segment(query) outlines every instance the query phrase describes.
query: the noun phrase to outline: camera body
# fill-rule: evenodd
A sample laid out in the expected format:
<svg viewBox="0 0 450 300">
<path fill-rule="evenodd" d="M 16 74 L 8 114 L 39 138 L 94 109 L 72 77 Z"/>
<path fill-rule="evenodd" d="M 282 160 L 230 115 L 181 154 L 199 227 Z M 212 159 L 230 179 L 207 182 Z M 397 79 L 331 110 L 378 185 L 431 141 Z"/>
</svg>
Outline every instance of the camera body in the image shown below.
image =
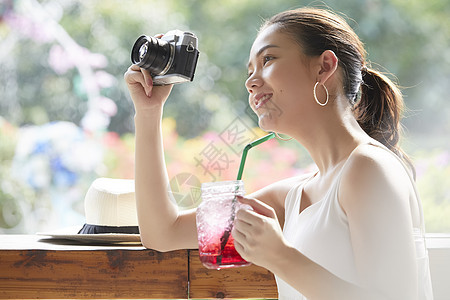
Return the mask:
<svg viewBox="0 0 450 300">
<path fill-rule="evenodd" d="M 163 35 L 160 39 L 143 35 L 137 39 L 132 49 L 131 56 L 132 62 L 140 67 L 149 71 L 152 76 L 154 85 L 166 85 L 187 82 L 193 80 L 198 59 L 199 54 L 197 37 L 193 33 L 176 30 L 172 30 Z"/>
</svg>

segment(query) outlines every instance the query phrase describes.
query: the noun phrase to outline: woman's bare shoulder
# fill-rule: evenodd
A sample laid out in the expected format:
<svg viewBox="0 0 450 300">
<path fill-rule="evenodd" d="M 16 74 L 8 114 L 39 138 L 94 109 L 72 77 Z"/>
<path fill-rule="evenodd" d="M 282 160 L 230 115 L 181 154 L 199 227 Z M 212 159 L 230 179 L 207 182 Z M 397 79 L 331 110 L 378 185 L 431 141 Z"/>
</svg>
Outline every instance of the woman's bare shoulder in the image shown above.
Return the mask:
<svg viewBox="0 0 450 300">
<path fill-rule="evenodd" d="M 358 176 L 362 175 L 375 176 L 386 176 L 392 178 L 393 176 L 398 179 L 401 179 L 396 176 L 409 178 L 405 167 L 396 156 L 394 153 L 379 146 L 368 144 L 361 145 L 354 150 L 346 163 L 343 171 L 345 176 Z"/>
<path fill-rule="evenodd" d="M 393 197 L 393 196 L 408 195 L 412 188 L 408 174 L 402 163 L 389 151 L 378 146 L 370 145 L 361 145 L 352 152 L 342 171 L 340 189 L 340 203 L 346 205 L 342 202 L 353 199 L 361 199 L 362 194 L 367 196 L 363 198 L 370 198 L 370 195 L 383 195 Z M 377 197 L 379 200 L 383 197 Z"/>
</svg>

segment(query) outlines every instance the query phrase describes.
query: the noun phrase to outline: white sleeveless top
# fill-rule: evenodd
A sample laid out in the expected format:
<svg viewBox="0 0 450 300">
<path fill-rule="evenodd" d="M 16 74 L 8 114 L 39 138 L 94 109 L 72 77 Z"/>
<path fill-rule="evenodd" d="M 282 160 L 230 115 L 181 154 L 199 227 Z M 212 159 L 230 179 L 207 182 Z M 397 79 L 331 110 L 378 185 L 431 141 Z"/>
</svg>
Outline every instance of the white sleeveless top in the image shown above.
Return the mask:
<svg viewBox="0 0 450 300">
<path fill-rule="evenodd" d="M 338 193 L 341 171 L 336 177 L 324 198 L 306 208 L 299 215 L 302 191 L 304 186 L 313 176 L 302 181 L 299 185 L 292 188 L 288 193 L 285 200 L 285 221 L 283 233 L 288 242 L 308 258 L 320 265 L 338 277 L 352 283 L 357 284 L 357 276 L 347 216 L 340 206 L 338 199 Z M 425 244 L 423 215 L 422 208 L 415 186 L 413 178 L 407 170 L 414 188 L 421 218 L 421 228 L 414 228 L 414 237 L 416 249 L 416 256 L 419 278 L 419 299 L 429 300 L 433 299 L 427 249 Z M 279 299 L 283 300 L 288 299 L 307 300 L 302 294 L 275 275 L 278 287 Z M 370 144 L 384 149 L 393 155 L 404 165 L 398 157 L 384 146 L 370 143 Z"/>
</svg>

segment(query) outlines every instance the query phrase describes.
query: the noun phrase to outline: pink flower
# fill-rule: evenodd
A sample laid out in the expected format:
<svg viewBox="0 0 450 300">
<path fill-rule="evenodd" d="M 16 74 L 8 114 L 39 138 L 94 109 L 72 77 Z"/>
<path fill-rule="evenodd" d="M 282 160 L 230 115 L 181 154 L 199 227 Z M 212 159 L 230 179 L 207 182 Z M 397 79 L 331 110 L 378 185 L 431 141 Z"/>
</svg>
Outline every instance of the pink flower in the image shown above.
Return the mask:
<svg viewBox="0 0 450 300">
<path fill-rule="evenodd" d="M 39 43 L 47 43 L 53 41 L 53 37 L 52 33 L 48 31 L 46 27 L 41 24 L 38 24 L 33 20 L 24 16 L 19 15 L 12 12 L 8 12 L 3 15 L 3 19 L 10 27 L 18 32 L 24 36 L 33 40 Z"/>
<path fill-rule="evenodd" d="M 48 62 L 50 66 L 57 74 L 62 75 L 66 73 L 75 66 L 74 62 L 72 61 L 67 53 L 60 45 L 56 44 L 51 47 L 48 59 Z"/>
<path fill-rule="evenodd" d="M 117 110 L 117 106 L 114 101 L 109 98 L 101 96 L 97 98 L 98 104 L 99 102 L 100 109 L 102 112 L 111 117 L 117 114 L 118 108 Z"/>
<path fill-rule="evenodd" d="M 112 75 L 104 71 L 100 70 L 96 72 L 95 73 L 96 82 L 100 88 L 108 88 L 114 86 L 117 82 L 116 78 Z"/>
</svg>

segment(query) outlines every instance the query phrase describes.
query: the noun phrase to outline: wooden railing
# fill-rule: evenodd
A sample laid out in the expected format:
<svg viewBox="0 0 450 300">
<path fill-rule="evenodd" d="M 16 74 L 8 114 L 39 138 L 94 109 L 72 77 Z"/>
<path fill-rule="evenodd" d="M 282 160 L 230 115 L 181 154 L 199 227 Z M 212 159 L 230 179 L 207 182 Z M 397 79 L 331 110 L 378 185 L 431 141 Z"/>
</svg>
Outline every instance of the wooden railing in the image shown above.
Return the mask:
<svg viewBox="0 0 450 300">
<path fill-rule="evenodd" d="M 216 271 L 204 268 L 198 258 L 198 250 L 184 250 L 162 253 L 139 246 L 108 246 L 74 245 L 68 242 L 46 239 L 32 235 L 0 235 L 0 299 L 136 299 L 155 298 L 159 299 L 218 298 L 277 298 L 277 291 L 273 275 L 265 269 L 255 266 Z M 441 235 L 427 238 L 434 295 L 434 300 L 450 300 L 450 235 Z"/>
<path fill-rule="evenodd" d="M 66 242 L 46 239 L 42 242 L 42 237 L 27 235 L 0 235 L 0 299 L 142 299 L 147 298 L 170 299 L 205 298 L 278 298 L 273 275 L 265 269 L 254 266 L 216 271 L 204 268 L 198 258 L 198 250 L 181 250 L 163 253 L 137 246 L 106 246 L 72 245 Z"/>
</svg>

